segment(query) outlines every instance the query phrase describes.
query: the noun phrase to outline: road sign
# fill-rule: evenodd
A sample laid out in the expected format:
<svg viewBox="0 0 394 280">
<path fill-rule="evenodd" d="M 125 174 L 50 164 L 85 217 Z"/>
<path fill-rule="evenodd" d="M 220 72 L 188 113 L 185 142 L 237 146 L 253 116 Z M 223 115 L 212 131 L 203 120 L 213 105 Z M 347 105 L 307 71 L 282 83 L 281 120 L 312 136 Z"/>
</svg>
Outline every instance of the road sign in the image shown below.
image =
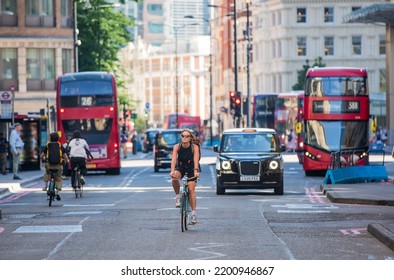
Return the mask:
<svg viewBox="0 0 394 280">
<path fill-rule="evenodd" d="M 150 108 L 150 104 L 148 102 L 145 104 L 145 108 L 148 109 Z"/>
<path fill-rule="evenodd" d="M 4 91 L 0 91 L 0 119 L 11 119 L 13 114 L 12 113 L 12 93 L 10 92 Z"/>
</svg>

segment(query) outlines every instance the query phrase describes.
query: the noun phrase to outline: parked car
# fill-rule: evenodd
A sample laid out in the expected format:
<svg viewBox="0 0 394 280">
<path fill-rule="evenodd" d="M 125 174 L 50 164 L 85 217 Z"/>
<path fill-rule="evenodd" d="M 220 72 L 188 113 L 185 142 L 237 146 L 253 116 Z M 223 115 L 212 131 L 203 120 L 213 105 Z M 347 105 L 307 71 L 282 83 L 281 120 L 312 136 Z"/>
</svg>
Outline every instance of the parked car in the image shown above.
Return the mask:
<svg viewBox="0 0 394 280">
<path fill-rule="evenodd" d="M 283 178 L 283 159 L 281 153 L 285 150 L 283 146 L 280 148 L 280 143 L 275 130 L 266 128 L 239 128 L 235 129 L 224 130 L 221 140 L 220 146 L 214 145 L 214 151 L 218 153 L 216 164 L 216 193 L 219 195 L 225 194 L 226 189 L 274 189 L 275 195 L 282 195 L 284 183 Z"/>
<path fill-rule="evenodd" d="M 154 150 L 154 171 L 159 173 L 159 169 L 164 168 L 171 168 L 171 161 L 173 148 L 175 144 L 180 143 L 180 140 L 182 129 L 167 129 L 165 130 L 161 130 L 157 131 L 155 139 Z"/>
<path fill-rule="evenodd" d="M 145 138 L 142 145 L 142 152 L 147 153 L 151 151 L 153 151 L 153 147 L 155 142 L 156 133 L 162 129 L 158 129 L 156 128 L 154 129 L 147 129 L 145 133 Z"/>
</svg>

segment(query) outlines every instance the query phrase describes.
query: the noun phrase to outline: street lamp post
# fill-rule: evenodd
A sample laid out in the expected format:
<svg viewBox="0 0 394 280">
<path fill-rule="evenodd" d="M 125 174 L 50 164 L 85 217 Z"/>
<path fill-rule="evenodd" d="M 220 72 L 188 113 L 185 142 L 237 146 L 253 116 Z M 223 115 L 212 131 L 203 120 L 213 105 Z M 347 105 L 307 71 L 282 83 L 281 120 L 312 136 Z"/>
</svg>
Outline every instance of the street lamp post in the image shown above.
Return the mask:
<svg viewBox="0 0 394 280">
<path fill-rule="evenodd" d="M 79 34 L 77 27 L 77 4 L 76 0 L 74 0 L 73 5 L 73 31 L 74 43 L 74 72 L 78 72 L 78 48 L 81 43 L 79 39 L 78 41 L 78 32 Z"/>
<path fill-rule="evenodd" d="M 251 49 L 250 40 L 250 28 L 249 15 L 250 9 L 249 11 L 250 0 L 246 0 L 247 18 L 247 22 L 246 26 L 247 30 L 247 76 L 247 113 L 246 111 L 247 117 L 247 127 L 250 127 L 251 125 L 250 103 L 250 53 Z"/>
</svg>

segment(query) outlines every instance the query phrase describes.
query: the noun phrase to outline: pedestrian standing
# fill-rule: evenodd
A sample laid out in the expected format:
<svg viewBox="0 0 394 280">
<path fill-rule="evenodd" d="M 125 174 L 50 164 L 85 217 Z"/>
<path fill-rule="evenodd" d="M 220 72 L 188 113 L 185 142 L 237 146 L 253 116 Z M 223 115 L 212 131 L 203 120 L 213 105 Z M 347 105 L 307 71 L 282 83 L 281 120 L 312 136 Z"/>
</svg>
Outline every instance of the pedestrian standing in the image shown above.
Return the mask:
<svg viewBox="0 0 394 280">
<path fill-rule="evenodd" d="M 20 136 L 20 132 L 22 127 L 20 123 L 15 123 L 14 128 L 10 135 L 10 139 L 9 143 L 11 148 L 11 152 L 13 157 L 13 172 L 14 176 L 13 179 L 16 180 L 21 180 L 22 178 L 18 176 L 19 167 L 20 163 L 21 156 L 23 151 L 24 143 L 21 138 Z"/>
<path fill-rule="evenodd" d="M 2 174 L 5 175 L 6 175 L 6 170 L 7 156 L 8 142 L 6 138 L 4 136 L 3 132 L 0 132 L 0 157 Z"/>
<path fill-rule="evenodd" d="M 123 159 L 126 159 L 127 157 L 127 144 L 129 135 L 123 127 L 122 132 L 120 135 L 120 142 L 123 153 Z"/>
</svg>

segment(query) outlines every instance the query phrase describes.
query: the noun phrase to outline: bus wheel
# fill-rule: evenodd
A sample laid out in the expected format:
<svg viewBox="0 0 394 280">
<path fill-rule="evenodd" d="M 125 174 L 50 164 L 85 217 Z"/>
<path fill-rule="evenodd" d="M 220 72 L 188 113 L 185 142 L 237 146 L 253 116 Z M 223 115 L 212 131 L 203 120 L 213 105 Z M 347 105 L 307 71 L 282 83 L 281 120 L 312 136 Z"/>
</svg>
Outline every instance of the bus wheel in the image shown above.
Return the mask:
<svg viewBox="0 0 394 280">
<path fill-rule="evenodd" d="M 113 169 L 108 169 L 107 172 L 108 175 L 119 175 L 120 173 L 120 168 L 111 168 Z"/>
</svg>

